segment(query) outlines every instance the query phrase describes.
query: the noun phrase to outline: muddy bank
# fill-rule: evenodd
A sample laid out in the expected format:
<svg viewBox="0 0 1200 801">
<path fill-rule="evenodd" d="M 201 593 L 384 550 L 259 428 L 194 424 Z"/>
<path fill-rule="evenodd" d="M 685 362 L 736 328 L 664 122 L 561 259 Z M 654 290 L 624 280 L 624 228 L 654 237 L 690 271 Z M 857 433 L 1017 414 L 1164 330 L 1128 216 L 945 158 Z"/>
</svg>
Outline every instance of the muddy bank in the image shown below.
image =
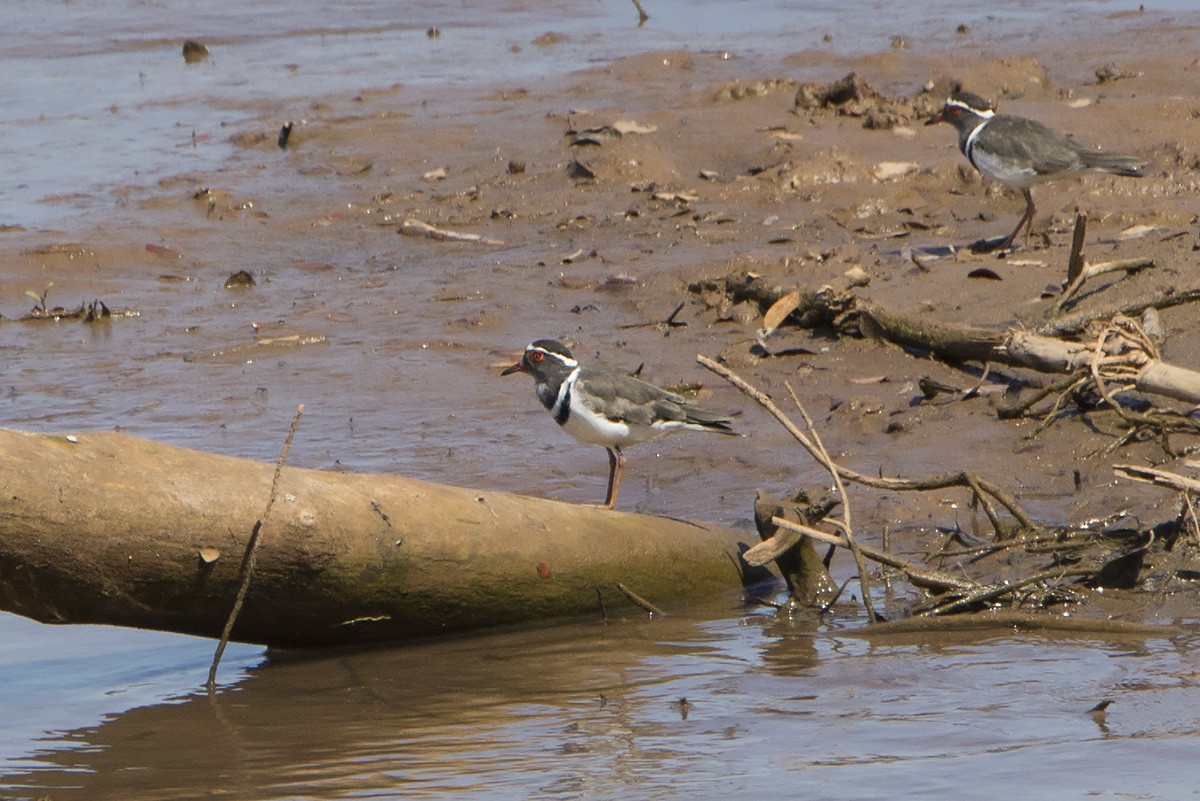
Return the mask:
<svg viewBox="0 0 1200 801">
<path fill-rule="evenodd" d="M 1186 279 L 1198 242 L 1194 216 L 1197 140 L 1190 91 L 1195 53 L 1188 29 L 1163 30 L 1153 53 L 1132 21 L 1128 35 L 1050 53 L 993 53 L 980 41 L 938 54 L 905 47 L 853 59 L 826 52 L 797 52 L 767 70 L 720 52 L 663 51 L 557 77 L 458 89 L 403 86 L 312 98 L 281 151 L 277 107 L 247 101 L 253 121 L 228 132 L 234 153 L 221 169 L 130 183 L 111 219 L 76 221 L 62 230 L 9 229 L 0 239 L 8 270 L 0 281 L 0 314 L 18 318 L 32 302 L 26 290 L 68 307 L 93 298 L 136 314 L 103 322 L 2 323 L 0 339 L 12 359 L 5 424 L 40 430 L 115 428 L 177 444 L 270 460 L 298 402 L 309 409 L 291 459 L 304 466 L 397 473 L 436 481 L 585 501 L 603 494 L 604 453 L 578 447 L 554 427 L 523 382 L 500 382 L 494 369 L 533 338 L 552 335 L 661 384 L 699 384 L 706 406 L 736 412 L 744 439 L 716 443 L 679 437 L 633 449 L 621 502 L 639 510 L 747 527 L 756 486 L 780 495 L 829 481 L 767 416 L 693 363 L 698 352 L 719 358 L 782 400 L 790 381 L 817 421 L 834 457 L 862 472 L 909 475 L 970 468 L 1011 489 L 1038 519 L 1051 525 L 1113 519 L 1152 524 L 1174 515 L 1175 498 L 1113 477 L 1112 462 L 1154 462 L 1186 472 L 1189 440 L 1176 441 L 1173 459 L 1151 438 L 1106 451 L 1123 422 L 1105 410 L 1073 410 L 1034 436 L 1038 421 L 1000 421 L 995 409 L 1007 392 L 1034 389 L 1043 379 L 1007 370 L 989 373 L 986 392 L 963 402 L 922 402 L 921 377 L 968 387 L 982 375 L 978 365 L 947 365 L 825 329 L 788 325 L 786 355 L 765 358 L 754 347 L 764 308 L 711 289 L 727 277 L 749 272 L 771 286 L 817 288 L 858 267 L 868 276 L 861 298 L 952 322 L 1005 327 L 1038 318 L 1064 280 L 1076 207 L 1089 213 L 1089 259 L 1152 258 L 1159 267 L 1114 284 L 1080 307 Z M 1001 259 L 964 246 L 1008 231 L 1023 207 L 1019 197 L 982 184 L 956 149 L 953 131 L 920 125 L 953 81 L 1095 145 L 1147 159 L 1150 175 L 1139 180 L 1097 176 L 1035 188 L 1039 209 L 1032 244 Z M 865 539 L 912 537 L 921 552 L 948 527 L 981 528 L 961 493 L 927 498 L 855 492 L 856 524 Z M 1165 355 L 1194 367 L 1200 347 L 1193 308 L 1164 310 Z M 869 89 L 842 101 L 793 76 L 801 70 L 824 87 L 854 72 Z M 254 287 L 225 287 L 226 278 L 243 269 L 256 278 Z"/>
</svg>

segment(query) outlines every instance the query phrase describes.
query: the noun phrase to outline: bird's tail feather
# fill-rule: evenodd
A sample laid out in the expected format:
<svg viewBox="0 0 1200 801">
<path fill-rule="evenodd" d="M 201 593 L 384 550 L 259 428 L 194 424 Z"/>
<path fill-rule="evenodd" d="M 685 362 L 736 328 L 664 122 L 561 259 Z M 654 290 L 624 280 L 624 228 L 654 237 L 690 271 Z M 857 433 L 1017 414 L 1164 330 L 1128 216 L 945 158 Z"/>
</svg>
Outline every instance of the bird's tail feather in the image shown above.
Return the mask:
<svg viewBox="0 0 1200 801">
<path fill-rule="evenodd" d="M 715 413 L 703 409 L 689 408 L 687 412 L 686 423 L 690 425 L 721 433 L 733 434 L 732 420 Z"/>
<path fill-rule="evenodd" d="M 1128 156 L 1089 151 L 1085 158 L 1086 165 L 1091 169 L 1122 176 L 1135 177 L 1144 177 L 1145 163 L 1137 158 Z"/>
</svg>

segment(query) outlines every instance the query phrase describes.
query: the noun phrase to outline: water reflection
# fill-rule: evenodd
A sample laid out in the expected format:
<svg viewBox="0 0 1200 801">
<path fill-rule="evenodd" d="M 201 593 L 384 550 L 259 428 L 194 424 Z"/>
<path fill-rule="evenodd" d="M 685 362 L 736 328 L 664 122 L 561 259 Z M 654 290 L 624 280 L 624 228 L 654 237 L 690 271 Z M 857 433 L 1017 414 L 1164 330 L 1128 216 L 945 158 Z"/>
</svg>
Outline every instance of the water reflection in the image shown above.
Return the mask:
<svg viewBox="0 0 1200 801">
<path fill-rule="evenodd" d="M 1175 761 L 1197 745 L 1194 633 L 1169 643 L 1008 636 L 1002 633 L 929 641 L 850 638 L 813 615 L 787 618 L 725 605 L 691 617 L 594 623 L 389 649 L 317 655 L 272 654 L 241 681 L 211 697 L 201 694 L 133 709 L 62 736 L 70 747 L 42 752 L 39 767 L 0 778 L 0 792 L 66 799 L 231 797 L 259 799 L 364 797 L 553 798 L 711 797 L 754 790 L 757 797 L 887 797 L 936 794 L 962 798 L 963 787 L 977 787 L 984 798 L 1014 787 L 1036 797 L 1081 797 L 1085 791 L 1152 791 L 1177 798 L 1188 782 Z M 1088 711 L 1106 697 L 1112 703 L 1100 719 Z M 1137 780 L 1126 770 L 1131 758 L 1144 767 Z"/>
</svg>

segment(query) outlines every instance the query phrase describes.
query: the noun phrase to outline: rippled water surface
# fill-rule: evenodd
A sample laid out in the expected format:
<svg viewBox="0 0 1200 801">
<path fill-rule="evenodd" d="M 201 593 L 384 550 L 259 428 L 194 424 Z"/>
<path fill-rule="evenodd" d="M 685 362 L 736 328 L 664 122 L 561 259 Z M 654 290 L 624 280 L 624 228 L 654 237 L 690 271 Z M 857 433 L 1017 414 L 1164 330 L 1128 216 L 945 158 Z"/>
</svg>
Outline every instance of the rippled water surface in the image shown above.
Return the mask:
<svg viewBox="0 0 1200 801">
<path fill-rule="evenodd" d="M 196 692 L 208 649 L 192 641 L 153 635 L 125 636 L 119 649 L 101 632 L 74 633 L 74 641 L 98 654 L 47 659 L 31 654 L 4 664 L 3 704 L 22 723 L 5 732 L 0 794 L 61 799 L 437 797 L 488 798 L 714 798 L 750 792 L 764 798 L 996 797 L 1016 792 L 1033 797 L 1191 798 L 1196 789 L 1187 765 L 1200 733 L 1194 636 L 1109 641 L 1005 634 L 865 640 L 809 619 L 781 620 L 728 603 L 665 619 L 588 624 L 349 654 L 292 656 L 235 649 L 225 685 L 212 697 Z M 56 697 L 53 712 L 26 702 L 30 697 Z M 1102 701 L 1112 701 L 1104 713 L 1088 712 Z"/>
</svg>

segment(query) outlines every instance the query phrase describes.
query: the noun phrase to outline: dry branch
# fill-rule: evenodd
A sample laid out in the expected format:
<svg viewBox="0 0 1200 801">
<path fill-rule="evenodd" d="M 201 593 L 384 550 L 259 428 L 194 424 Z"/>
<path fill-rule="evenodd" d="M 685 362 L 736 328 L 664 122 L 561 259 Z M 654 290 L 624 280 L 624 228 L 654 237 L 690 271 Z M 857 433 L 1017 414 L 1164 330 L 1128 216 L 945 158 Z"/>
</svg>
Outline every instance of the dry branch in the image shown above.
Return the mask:
<svg viewBox="0 0 1200 801">
<path fill-rule="evenodd" d="M 1109 319 L 1118 315 L 1138 317 L 1146 310 L 1151 308 L 1160 310 L 1189 303 L 1200 301 L 1200 284 L 1180 288 L 1172 287 L 1161 288 L 1136 298 L 1112 304 L 1102 309 L 1083 310 L 1057 318 L 1043 324 L 1036 329 L 1038 333 L 1049 336 L 1077 335 L 1084 331 L 1097 320 Z"/>
<path fill-rule="evenodd" d="M 878 306 L 867 306 L 860 309 L 860 326 L 865 334 L 924 351 L 943 359 L 994 362 L 1043 372 L 1068 374 L 1090 369 L 1095 357 L 1094 343 L 1073 342 L 1021 330 L 1011 332 L 930 321 L 924 318 L 897 313 Z M 1133 347 L 1126 341 L 1105 348 L 1104 370 L 1130 369 L 1128 376 L 1136 390 L 1200 405 L 1200 372 L 1168 363 L 1158 358 L 1156 352 Z M 1113 323 L 1123 326 L 1126 319 L 1118 316 Z"/>
<path fill-rule="evenodd" d="M 1059 633 L 1073 633 L 1106 636 L 1169 636 L 1176 630 L 1176 626 L 1138 624 L 1115 620 L 1099 620 L 1005 611 L 994 611 L 982 614 L 950 617 L 920 617 L 897 620 L 859 629 L 846 629 L 844 633 L 853 636 L 879 636 L 934 632 L 1049 631 Z"/>
<path fill-rule="evenodd" d="M 240 581 L 235 600 L 221 634 L 210 668 L 206 685 L 210 693 L 215 690 L 217 672 L 222 656 L 232 634 L 233 629 L 244 603 L 256 565 L 262 525 L 268 520 L 277 497 L 280 477 L 294 438 L 304 407 L 301 403 L 297 408 L 280 454 L 277 460 L 269 494 L 262 515 L 253 525 L 243 558 L 240 573 Z"/>
<path fill-rule="evenodd" d="M 925 491 L 956 487 L 962 487 L 972 491 L 981 491 L 1001 505 L 1014 517 L 1022 528 L 1036 531 L 1041 528 L 1022 508 L 1010 494 L 991 482 L 969 471 L 950 472 L 918 479 L 879 477 L 864 474 L 839 465 L 834 465 L 840 478 L 858 484 L 878 489 L 897 491 Z M 702 355 L 697 357 L 698 362 L 727 381 L 757 402 L 777 419 L 784 427 L 817 461 L 821 462 L 820 449 L 774 402 L 770 396 L 747 382 L 732 371 L 709 358 Z M 1012 534 L 1003 526 L 995 532 L 1002 538 Z"/>
<path fill-rule="evenodd" d="M 487 238 L 477 234 L 460 232 L 448 229 L 439 228 L 414 218 L 406 218 L 400 226 L 400 233 L 409 236 L 422 236 L 437 241 L 447 241 L 470 242 L 491 245 L 504 245 L 503 240 Z"/>
<path fill-rule="evenodd" d="M 943 593 L 949 591 L 968 591 L 978 587 L 975 582 L 938 571 L 933 571 L 898 558 L 890 554 L 860 544 L 859 548 L 864 556 L 878 563 L 898 570 L 904 573 L 913 585 L 937 593 Z M 777 517 L 773 522 L 778 526 L 792 532 L 798 537 L 804 536 L 845 548 L 849 548 L 849 542 L 843 537 Z M 756 549 L 752 549 L 746 553 L 747 558 Z"/>
<path fill-rule="evenodd" d="M 1133 480 L 1165 487 L 1187 493 L 1200 493 L 1200 480 L 1189 478 L 1176 473 L 1155 468 L 1125 464 L 1119 464 L 1112 467 L 1113 471 L 1119 476 Z"/>
</svg>

